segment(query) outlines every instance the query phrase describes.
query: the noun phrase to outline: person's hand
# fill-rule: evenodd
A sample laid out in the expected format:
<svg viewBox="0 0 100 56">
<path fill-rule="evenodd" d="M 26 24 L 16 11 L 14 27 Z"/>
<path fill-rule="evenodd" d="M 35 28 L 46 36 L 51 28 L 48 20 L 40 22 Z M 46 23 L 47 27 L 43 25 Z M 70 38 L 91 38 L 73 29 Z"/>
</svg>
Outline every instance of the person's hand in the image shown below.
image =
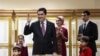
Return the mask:
<svg viewBox="0 0 100 56">
<path fill-rule="evenodd" d="M 82 37 L 84 35 L 82 34 L 78 34 L 78 37 Z"/>
<path fill-rule="evenodd" d="M 23 47 L 23 43 L 22 42 L 18 42 L 18 45 L 19 47 Z"/>
<path fill-rule="evenodd" d="M 59 32 L 61 36 L 64 36 L 63 32 L 61 31 Z"/>
<path fill-rule="evenodd" d="M 78 34 L 78 38 L 76 39 L 80 40 L 80 38 L 84 35 L 82 34 Z"/>
<path fill-rule="evenodd" d="M 53 56 L 58 56 L 57 53 L 56 54 L 54 51 Z"/>
<path fill-rule="evenodd" d="M 61 35 L 60 31 L 56 31 L 56 35 L 57 37 L 61 36 Z"/>
<path fill-rule="evenodd" d="M 30 19 L 30 14 L 28 12 L 27 21 L 29 23 L 30 23 L 32 19 L 31 17 Z"/>
</svg>

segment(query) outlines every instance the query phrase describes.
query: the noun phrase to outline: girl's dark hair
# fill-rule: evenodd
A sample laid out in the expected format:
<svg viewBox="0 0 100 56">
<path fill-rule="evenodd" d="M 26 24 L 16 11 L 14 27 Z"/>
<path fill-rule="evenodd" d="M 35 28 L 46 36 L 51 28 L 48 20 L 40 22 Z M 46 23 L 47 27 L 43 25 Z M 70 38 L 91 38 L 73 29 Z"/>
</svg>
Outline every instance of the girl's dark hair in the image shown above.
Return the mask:
<svg viewBox="0 0 100 56">
<path fill-rule="evenodd" d="M 84 36 L 80 39 L 86 42 L 87 44 L 89 41 L 89 37 L 85 36 Z"/>
<path fill-rule="evenodd" d="M 13 51 L 16 50 L 17 50 L 18 52 L 22 50 L 18 47 L 13 47 Z"/>
</svg>

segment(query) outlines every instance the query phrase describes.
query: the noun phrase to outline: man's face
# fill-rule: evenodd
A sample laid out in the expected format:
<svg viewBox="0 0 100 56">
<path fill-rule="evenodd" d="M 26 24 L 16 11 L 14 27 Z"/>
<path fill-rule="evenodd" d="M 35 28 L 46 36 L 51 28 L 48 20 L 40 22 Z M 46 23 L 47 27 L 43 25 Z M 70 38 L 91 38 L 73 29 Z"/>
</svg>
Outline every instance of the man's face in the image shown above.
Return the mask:
<svg viewBox="0 0 100 56">
<path fill-rule="evenodd" d="M 46 16 L 46 15 L 43 11 L 39 11 L 37 12 L 38 16 L 38 20 L 42 22 L 43 21 L 45 20 Z"/>
<path fill-rule="evenodd" d="M 82 13 L 82 20 L 85 22 L 89 20 L 89 15 L 85 14 L 87 13 Z"/>
</svg>

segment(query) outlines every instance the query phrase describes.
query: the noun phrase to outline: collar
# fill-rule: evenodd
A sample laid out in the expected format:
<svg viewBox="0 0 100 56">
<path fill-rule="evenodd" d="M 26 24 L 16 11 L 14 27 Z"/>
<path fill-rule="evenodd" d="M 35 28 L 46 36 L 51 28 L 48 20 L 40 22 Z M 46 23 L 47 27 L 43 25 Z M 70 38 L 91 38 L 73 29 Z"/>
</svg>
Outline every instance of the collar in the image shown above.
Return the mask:
<svg viewBox="0 0 100 56">
<path fill-rule="evenodd" d="M 47 22 L 47 20 L 44 20 L 43 23 L 46 24 Z M 40 23 L 41 23 L 41 22 L 40 21 Z"/>
<path fill-rule="evenodd" d="M 90 20 L 87 21 L 83 23 L 87 25 L 88 24 Z"/>
</svg>

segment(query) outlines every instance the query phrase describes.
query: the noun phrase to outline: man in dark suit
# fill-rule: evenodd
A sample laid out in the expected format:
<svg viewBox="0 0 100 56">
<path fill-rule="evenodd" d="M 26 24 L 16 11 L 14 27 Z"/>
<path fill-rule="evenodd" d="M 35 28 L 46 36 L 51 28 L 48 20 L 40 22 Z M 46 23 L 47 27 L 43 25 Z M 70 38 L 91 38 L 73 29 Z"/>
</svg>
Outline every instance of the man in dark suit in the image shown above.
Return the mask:
<svg viewBox="0 0 100 56">
<path fill-rule="evenodd" d="M 80 38 L 83 34 L 83 36 L 88 36 L 89 37 L 89 41 L 88 45 L 92 50 L 92 56 L 96 56 L 97 49 L 96 46 L 96 42 L 95 42 L 98 38 L 98 29 L 97 25 L 93 22 L 89 20 L 90 12 L 88 11 L 83 11 L 82 16 L 82 18 L 84 22 L 83 24 L 79 26 L 79 36 Z"/>
<path fill-rule="evenodd" d="M 33 38 L 34 37 L 33 39 L 34 43 L 33 47 L 33 51 L 32 55 L 37 55 L 38 54 L 39 55 L 52 54 L 54 55 L 57 51 L 57 43 L 56 36 L 56 32 L 55 28 L 54 23 L 50 22 L 47 20 L 46 19 L 47 10 L 44 8 L 39 8 L 37 12 L 38 17 L 38 21 L 35 22 L 30 25 L 31 19 L 29 18 L 27 19 L 27 23 L 24 29 L 24 34 L 27 35 L 31 33 L 35 33 L 34 34 Z"/>
</svg>

